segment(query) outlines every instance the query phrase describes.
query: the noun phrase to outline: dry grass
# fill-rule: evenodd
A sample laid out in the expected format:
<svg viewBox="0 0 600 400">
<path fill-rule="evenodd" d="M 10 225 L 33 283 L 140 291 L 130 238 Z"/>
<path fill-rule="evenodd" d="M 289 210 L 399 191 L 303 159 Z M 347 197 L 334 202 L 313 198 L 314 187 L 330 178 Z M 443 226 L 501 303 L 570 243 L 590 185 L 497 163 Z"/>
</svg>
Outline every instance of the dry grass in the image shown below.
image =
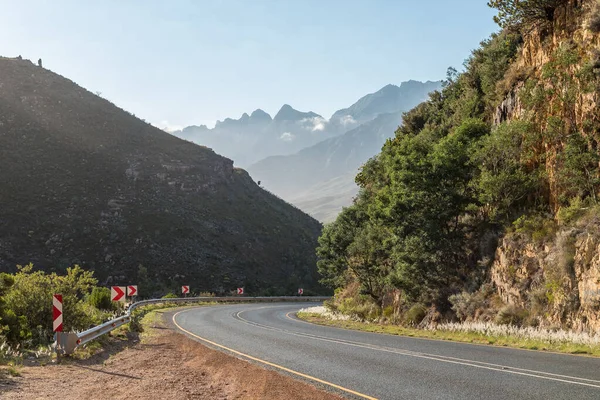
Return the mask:
<svg viewBox="0 0 600 400">
<path fill-rule="evenodd" d="M 424 329 L 410 328 L 397 325 L 370 323 L 348 320 L 330 319 L 322 314 L 316 313 L 299 312 L 297 317 L 313 323 L 341 328 L 393 335 L 479 344 L 483 344 L 532 350 L 548 351 L 572 354 L 584 354 L 596 356 L 600 356 L 600 338 L 596 336 L 590 336 L 564 331 L 551 331 L 533 328 L 519 328 L 512 326 L 478 323 L 447 324 L 439 325 L 435 328 Z"/>
</svg>

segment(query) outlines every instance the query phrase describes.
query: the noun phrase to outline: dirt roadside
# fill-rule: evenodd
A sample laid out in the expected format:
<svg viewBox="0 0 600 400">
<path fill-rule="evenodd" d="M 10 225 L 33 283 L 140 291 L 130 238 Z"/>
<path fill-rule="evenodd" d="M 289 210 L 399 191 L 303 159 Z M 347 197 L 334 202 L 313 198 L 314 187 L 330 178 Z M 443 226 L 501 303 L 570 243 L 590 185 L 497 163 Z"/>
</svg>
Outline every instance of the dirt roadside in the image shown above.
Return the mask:
<svg viewBox="0 0 600 400">
<path fill-rule="evenodd" d="M 290 399 L 337 400 L 341 397 L 277 372 L 264 369 L 256 365 L 212 349 L 171 330 L 160 320 L 147 329 L 142 339 L 116 344 L 86 360 L 69 360 L 57 365 L 22 367 L 20 377 L 0 379 L 0 396 L 1 400 L 26 399 L 159 399 L 263 399 L 286 400 Z"/>
</svg>

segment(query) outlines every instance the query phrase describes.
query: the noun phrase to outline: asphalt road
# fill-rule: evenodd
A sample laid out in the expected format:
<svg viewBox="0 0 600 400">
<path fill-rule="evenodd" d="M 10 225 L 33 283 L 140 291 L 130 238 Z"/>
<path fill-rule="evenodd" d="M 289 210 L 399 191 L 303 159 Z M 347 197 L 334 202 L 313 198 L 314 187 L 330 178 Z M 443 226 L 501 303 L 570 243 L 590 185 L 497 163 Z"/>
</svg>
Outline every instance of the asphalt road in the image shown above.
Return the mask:
<svg viewBox="0 0 600 400">
<path fill-rule="evenodd" d="M 430 340 L 353 331 L 310 324 L 297 319 L 294 315 L 297 310 L 316 304 L 243 304 L 193 308 L 176 313 L 172 318 L 176 326 L 195 339 L 241 357 L 333 389 L 350 398 L 403 399 L 600 399 L 600 359 L 595 358 L 529 351 L 489 346 Z"/>
</svg>

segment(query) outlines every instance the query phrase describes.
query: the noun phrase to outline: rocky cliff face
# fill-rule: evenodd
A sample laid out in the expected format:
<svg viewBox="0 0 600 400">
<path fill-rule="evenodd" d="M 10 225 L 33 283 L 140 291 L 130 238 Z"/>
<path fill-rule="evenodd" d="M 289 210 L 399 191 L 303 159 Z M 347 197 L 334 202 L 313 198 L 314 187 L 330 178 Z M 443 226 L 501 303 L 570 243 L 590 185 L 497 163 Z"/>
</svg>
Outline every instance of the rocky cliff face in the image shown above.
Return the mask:
<svg viewBox="0 0 600 400">
<path fill-rule="evenodd" d="M 543 326 L 565 326 L 575 329 L 591 329 L 600 332 L 600 216 L 590 215 L 578 222 L 576 226 L 562 228 L 542 241 L 533 239 L 530 235 L 522 233 L 512 233 L 504 237 L 497 251 L 492 268 L 492 279 L 504 303 L 512 304 L 530 311 L 538 315 L 538 323 Z"/>
<path fill-rule="evenodd" d="M 506 97 L 497 108 L 493 119 L 495 124 L 526 118 L 537 122 L 540 131 L 548 130 L 551 115 L 557 117 L 573 130 L 579 131 L 593 143 L 598 143 L 600 132 L 594 129 L 600 124 L 599 88 L 589 86 L 589 73 L 596 73 L 599 66 L 600 34 L 590 26 L 594 18 L 598 18 L 598 6 L 595 0 L 572 0 L 555 11 L 553 24 L 544 29 L 537 28 L 524 36 L 520 54 L 511 67 L 504 82 L 508 81 Z M 564 226 L 552 221 L 551 233 L 538 231 L 537 235 L 530 233 L 508 233 L 498 247 L 491 271 L 491 279 L 503 301 L 539 313 L 538 323 L 549 326 L 568 326 L 572 328 L 600 330 L 600 222 L 597 209 L 589 212 L 587 216 L 573 226 Z M 558 163 L 557 153 L 564 147 L 567 135 L 562 134 L 553 140 L 545 140 L 540 148 L 545 154 L 545 168 L 548 179 L 551 206 L 556 213 L 560 211 L 556 174 Z"/>
</svg>

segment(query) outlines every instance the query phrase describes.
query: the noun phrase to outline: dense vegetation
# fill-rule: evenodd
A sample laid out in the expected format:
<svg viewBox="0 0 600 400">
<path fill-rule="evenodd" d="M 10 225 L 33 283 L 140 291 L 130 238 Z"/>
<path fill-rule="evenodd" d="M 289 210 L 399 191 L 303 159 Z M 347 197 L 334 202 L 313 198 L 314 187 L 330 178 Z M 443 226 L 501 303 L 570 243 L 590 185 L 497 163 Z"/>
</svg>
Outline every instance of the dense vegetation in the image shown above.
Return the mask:
<svg viewBox="0 0 600 400">
<path fill-rule="evenodd" d="M 31 348 L 48 345 L 53 341 L 52 322 L 52 296 L 56 293 L 63 294 L 64 331 L 78 331 L 87 329 L 108 319 L 118 309 L 118 304 L 110 301 L 110 289 L 94 286 L 98 283 L 91 271 L 86 271 L 78 266 L 68 268 L 65 274 L 48 273 L 34 269 L 33 265 L 20 266 L 15 274 L 0 273 L 0 343 L 5 341 L 13 348 Z"/>
<path fill-rule="evenodd" d="M 551 59 L 537 75 L 515 63 L 524 39 L 536 20 L 543 26 L 551 25 L 555 9 L 567 1 L 521 1 L 497 0 L 489 3 L 499 10 L 497 20 L 504 29 L 482 43 L 466 62 L 463 74 L 450 68 L 443 90 L 432 94 L 430 99 L 404 115 L 403 124 L 383 147 L 381 153 L 365 164 L 356 179 L 361 191 L 352 206 L 344 209 L 335 222 L 326 226 L 319 240 L 318 265 L 324 283 L 338 289 L 336 306 L 351 312 L 353 307 L 362 309 L 360 317 L 386 315 L 397 311 L 389 309 L 393 295 L 400 294 L 405 320 L 418 322 L 431 304 L 440 312 L 455 315 L 470 292 L 488 290 L 489 270 L 499 236 L 511 229 L 528 229 L 541 235 L 557 214 L 567 215 L 570 208 L 596 204 L 599 181 L 597 142 L 598 121 L 587 120 L 582 124 L 575 124 L 576 95 L 594 92 L 598 86 L 598 64 L 573 41 L 567 41 L 556 49 Z M 516 92 L 523 104 L 523 116 L 494 122 L 497 108 L 506 96 Z"/>
</svg>

